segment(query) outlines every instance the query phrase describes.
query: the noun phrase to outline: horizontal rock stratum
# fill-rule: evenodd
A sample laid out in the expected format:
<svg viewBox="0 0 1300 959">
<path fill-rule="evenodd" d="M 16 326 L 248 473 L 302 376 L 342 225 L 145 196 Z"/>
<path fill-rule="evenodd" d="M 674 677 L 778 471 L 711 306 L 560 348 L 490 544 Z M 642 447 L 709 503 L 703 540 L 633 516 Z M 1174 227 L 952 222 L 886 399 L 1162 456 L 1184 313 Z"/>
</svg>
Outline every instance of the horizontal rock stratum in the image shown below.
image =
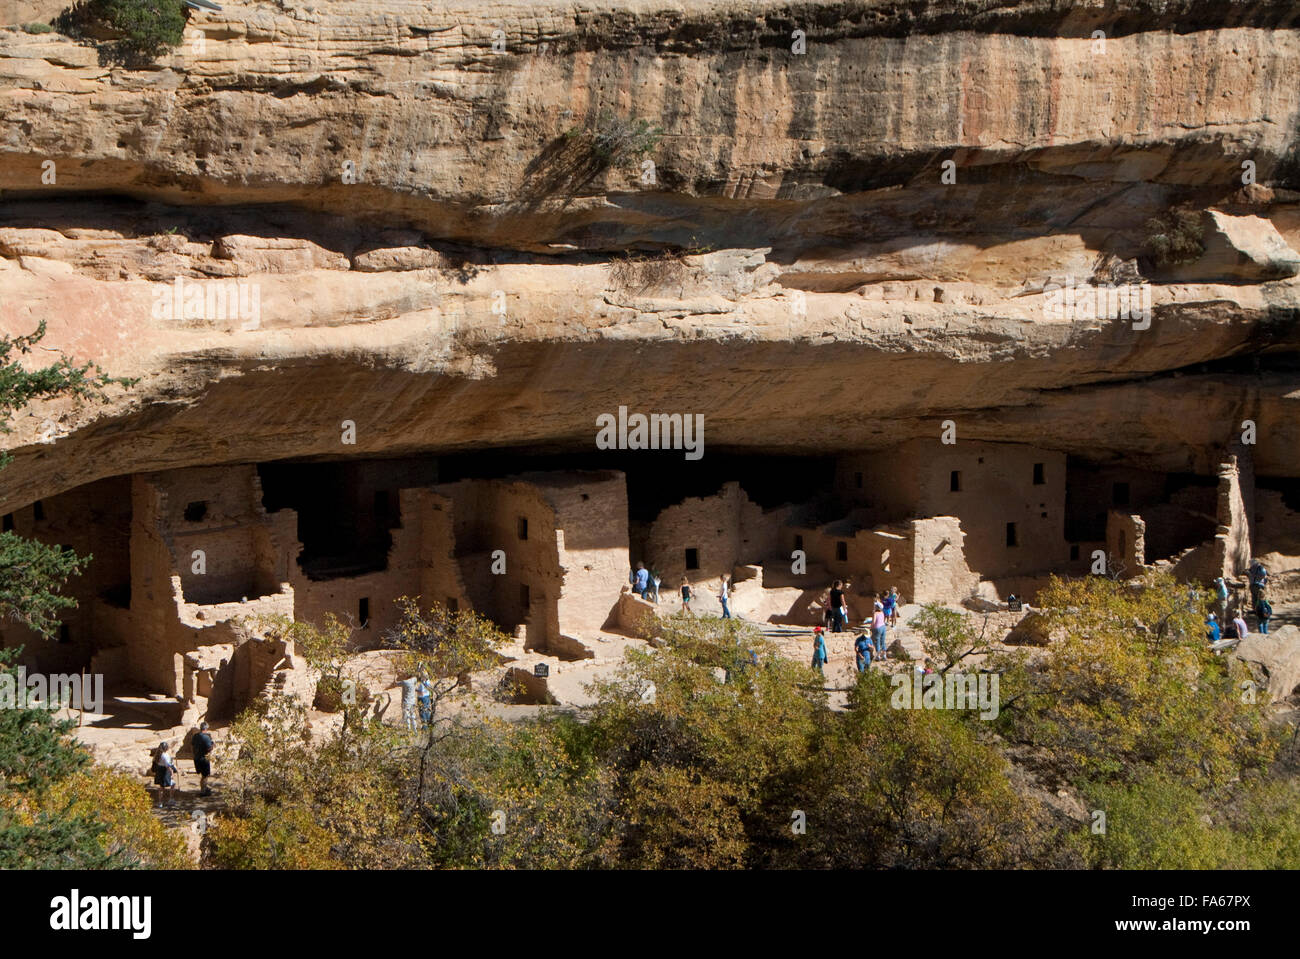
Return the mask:
<svg viewBox="0 0 1300 959">
<path fill-rule="evenodd" d="M 1257 426 L 1254 466 L 1259 475 L 1300 476 L 1299 258 L 1300 238 L 1300 15 L 1292 4 L 966 2 L 896 3 L 286 3 L 192 13 L 186 42 L 145 70 L 101 64 L 97 48 L 59 35 L 0 30 L 0 328 L 11 336 L 48 323 L 45 346 L 140 381 L 98 405 L 34 405 L 4 439 L 17 462 L 0 474 L 5 509 L 105 476 L 172 467 L 318 456 L 514 447 L 591 451 L 598 415 L 620 407 L 704 414 L 710 449 L 827 453 L 937 435 L 947 419 L 967 438 L 1021 440 L 1091 459 L 1208 475 L 1247 419 Z M 1054 289 L 1108 281 L 1150 288 L 1147 321 L 1051 310 Z M 1205 222 L 1206 255 L 1171 270 L 1152 261 L 1150 220 L 1181 208 Z M 357 446 L 340 447 L 341 421 L 357 424 Z M 650 143 L 633 142 L 638 120 L 661 131 Z M 596 148 L 608 134 L 626 135 L 628 150 Z"/>
</svg>

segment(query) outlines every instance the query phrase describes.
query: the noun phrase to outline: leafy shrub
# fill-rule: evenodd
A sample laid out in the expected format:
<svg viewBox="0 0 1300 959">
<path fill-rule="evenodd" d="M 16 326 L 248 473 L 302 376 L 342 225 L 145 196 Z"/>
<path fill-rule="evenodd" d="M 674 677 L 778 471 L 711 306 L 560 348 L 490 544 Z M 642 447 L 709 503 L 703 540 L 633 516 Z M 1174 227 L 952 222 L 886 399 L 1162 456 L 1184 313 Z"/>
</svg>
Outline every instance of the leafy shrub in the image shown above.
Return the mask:
<svg viewBox="0 0 1300 959">
<path fill-rule="evenodd" d="M 105 44 L 100 48 L 106 59 L 134 66 L 152 62 L 169 47 L 177 45 L 182 41 L 187 18 L 181 0 L 83 0 L 62 12 L 55 22 L 61 32 L 74 37 L 94 35 L 96 29 L 106 27 L 124 36 L 120 39 Z"/>
<path fill-rule="evenodd" d="M 1205 252 L 1200 212 L 1188 209 L 1176 209 L 1151 219 L 1147 223 L 1148 234 L 1146 246 L 1159 266 L 1172 266 L 1193 262 Z"/>
<path fill-rule="evenodd" d="M 651 152 L 662 137 L 663 130 L 644 119 L 620 117 L 608 111 L 602 111 L 593 123 L 589 122 L 587 128 L 575 127 L 565 133 L 566 139 L 584 141 L 593 156 L 606 167 L 625 160 L 644 156 Z"/>
<path fill-rule="evenodd" d="M 37 22 L 24 24 L 23 29 L 27 34 L 43 34 L 53 32 L 53 27 L 49 24 Z"/>
</svg>

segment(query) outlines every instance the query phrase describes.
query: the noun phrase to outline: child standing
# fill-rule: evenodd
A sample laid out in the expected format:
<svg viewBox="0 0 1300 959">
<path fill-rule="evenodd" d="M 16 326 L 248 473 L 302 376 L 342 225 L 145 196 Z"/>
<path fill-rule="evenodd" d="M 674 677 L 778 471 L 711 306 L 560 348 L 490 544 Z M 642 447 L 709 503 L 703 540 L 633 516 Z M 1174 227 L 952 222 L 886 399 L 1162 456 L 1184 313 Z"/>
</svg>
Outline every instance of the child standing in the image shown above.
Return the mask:
<svg viewBox="0 0 1300 959">
<path fill-rule="evenodd" d="M 828 654 L 824 639 L 823 628 L 819 626 L 814 628 L 814 648 L 812 660 L 812 668 L 816 669 L 824 678 L 824 666 L 828 661 Z"/>
</svg>

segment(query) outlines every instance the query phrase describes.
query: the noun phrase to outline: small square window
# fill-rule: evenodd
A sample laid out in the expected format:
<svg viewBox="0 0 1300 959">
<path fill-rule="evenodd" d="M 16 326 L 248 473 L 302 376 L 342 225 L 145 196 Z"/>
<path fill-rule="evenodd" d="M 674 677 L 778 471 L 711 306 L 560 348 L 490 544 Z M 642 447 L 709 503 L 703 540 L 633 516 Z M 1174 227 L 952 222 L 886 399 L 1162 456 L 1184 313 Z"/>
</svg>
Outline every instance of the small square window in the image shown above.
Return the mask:
<svg viewBox="0 0 1300 959">
<path fill-rule="evenodd" d="M 688 570 L 695 570 L 699 569 L 699 564 L 698 549 L 694 548 L 687 548 L 685 551 L 685 568 Z"/>
<path fill-rule="evenodd" d="M 184 512 L 184 521 L 193 523 L 202 521 L 205 517 L 207 513 L 208 505 L 207 501 L 194 501 L 186 505 Z"/>
<path fill-rule="evenodd" d="M 1006 524 L 1006 546 L 1013 547 L 1018 546 L 1016 525 L 1013 521 Z"/>
<path fill-rule="evenodd" d="M 3 516 L 3 532 L 14 531 L 14 519 L 12 513 L 8 513 Z"/>
<path fill-rule="evenodd" d="M 1045 485 L 1045 463 L 1035 463 L 1033 466 L 1033 485 Z"/>
<path fill-rule="evenodd" d="M 836 560 L 840 562 L 846 562 L 848 559 L 848 555 L 847 542 L 843 541 L 838 541 L 836 544 Z"/>
<path fill-rule="evenodd" d="M 520 540 L 528 540 L 528 522 L 527 518 L 522 516 L 517 518 L 517 535 Z"/>
<path fill-rule="evenodd" d="M 39 522 L 45 520 L 45 513 L 43 508 L 43 504 L 41 500 L 37 500 L 33 505 L 33 512 L 34 520 Z"/>
</svg>

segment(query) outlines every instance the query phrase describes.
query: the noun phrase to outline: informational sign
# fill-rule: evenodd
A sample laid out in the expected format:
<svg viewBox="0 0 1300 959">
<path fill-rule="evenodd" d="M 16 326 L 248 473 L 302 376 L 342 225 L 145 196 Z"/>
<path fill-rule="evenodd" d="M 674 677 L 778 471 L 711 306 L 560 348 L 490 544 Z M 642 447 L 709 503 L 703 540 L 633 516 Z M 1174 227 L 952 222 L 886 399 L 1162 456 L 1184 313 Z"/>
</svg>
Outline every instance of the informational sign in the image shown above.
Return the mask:
<svg viewBox="0 0 1300 959">
<path fill-rule="evenodd" d="M 545 678 L 549 676 L 549 665 L 545 663 L 537 663 L 534 667 L 533 673 L 535 677 L 541 678 Z"/>
<path fill-rule="evenodd" d="M 1023 605 L 1021 600 L 1014 595 L 1008 596 L 1007 604 L 1008 610 L 1012 612 L 1018 612 L 1022 611 Z"/>
</svg>

